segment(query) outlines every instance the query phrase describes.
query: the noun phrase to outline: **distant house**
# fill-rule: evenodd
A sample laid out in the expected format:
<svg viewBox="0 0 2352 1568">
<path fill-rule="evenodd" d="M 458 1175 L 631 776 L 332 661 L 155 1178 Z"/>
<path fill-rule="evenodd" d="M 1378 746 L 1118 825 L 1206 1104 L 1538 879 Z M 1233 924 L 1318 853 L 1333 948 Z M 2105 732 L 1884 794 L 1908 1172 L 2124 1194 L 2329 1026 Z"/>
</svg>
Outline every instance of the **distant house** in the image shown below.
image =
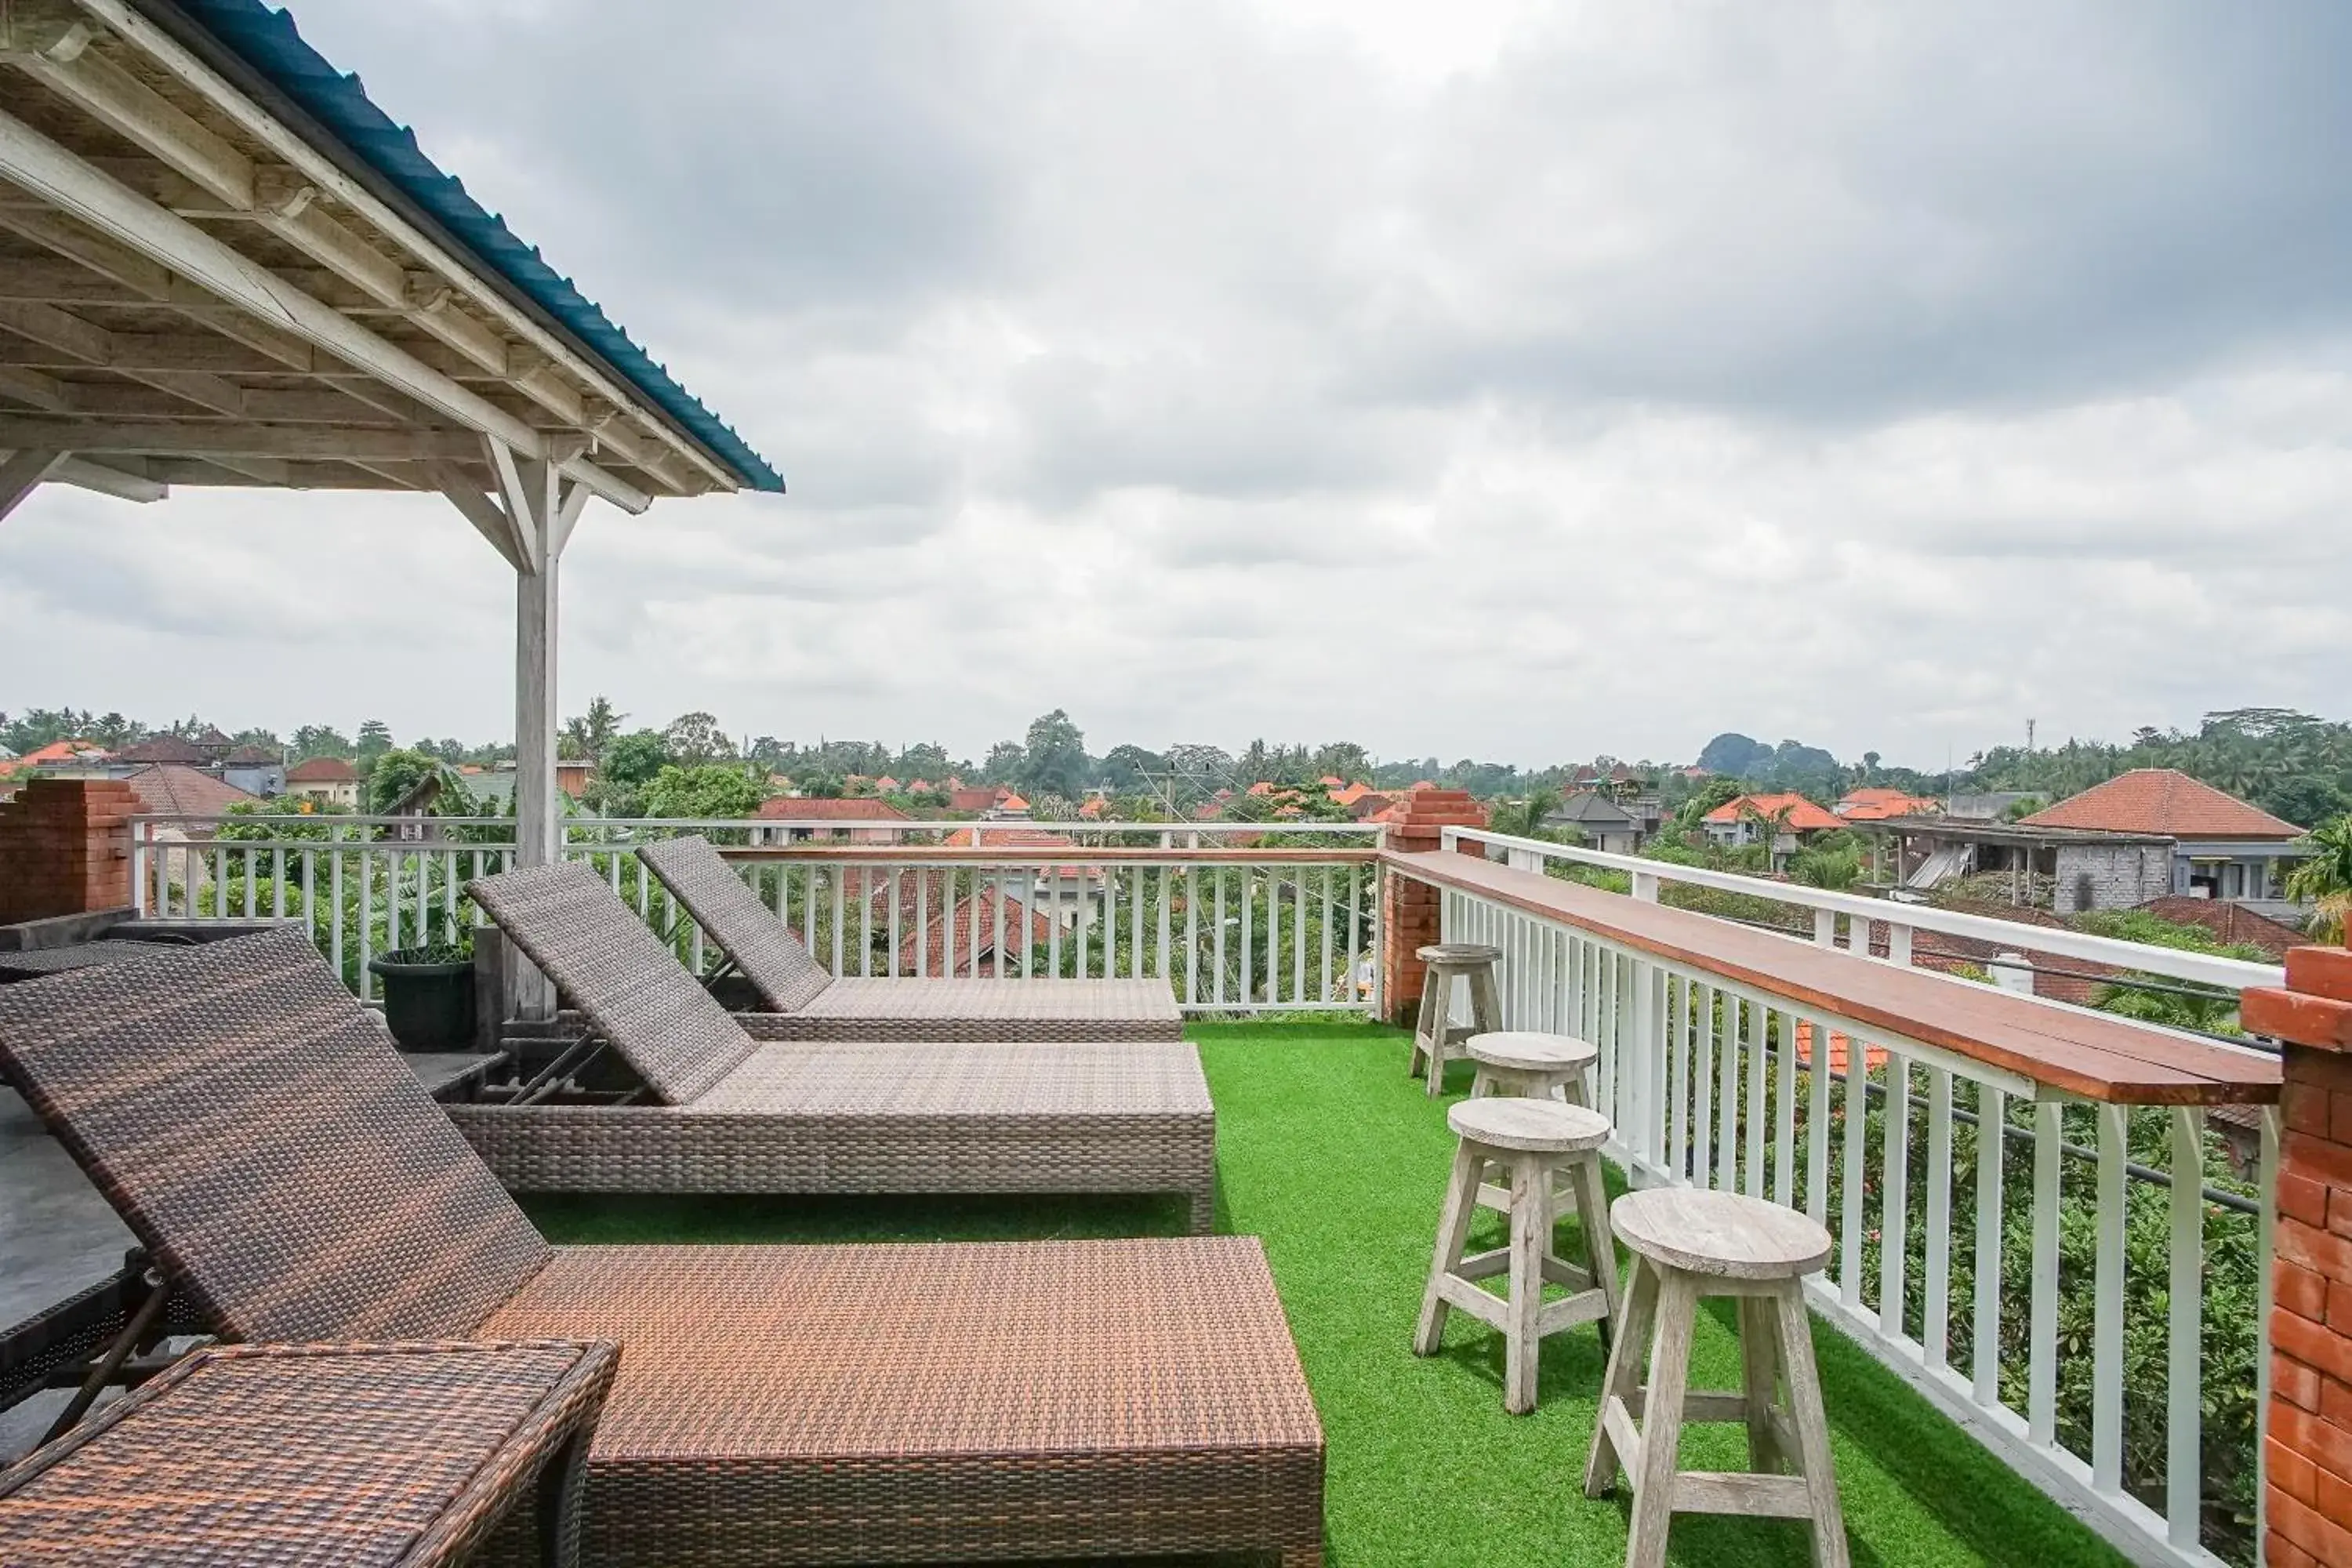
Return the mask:
<svg viewBox="0 0 2352 1568">
<path fill-rule="evenodd" d="M 2058 911 L 2143 903 L 2166 894 L 2260 902 L 2283 900 L 2284 868 L 2305 854 L 2304 829 L 2175 769 L 2134 769 L 2020 821 L 2019 827 L 2158 836 L 2173 841 L 2164 886 L 2149 887 L 2146 867 L 2125 868 L 2093 848 L 2061 847 L 2057 857 L 2055 901 Z M 2110 885 L 2128 873 L 2137 884 L 2130 889 Z"/>
<path fill-rule="evenodd" d="M 191 738 L 193 744 L 204 753 L 207 762 L 216 764 L 225 760 L 236 744 L 232 737 L 223 733 L 215 727 L 207 727 L 204 731 Z"/>
<path fill-rule="evenodd" d="M 142 765 L 172 764 L 201 768 L 210 765 L 215 759 L 211 752 L 179 736 L 161 733 L 128 745 L 115 753 L 115 760 L 122 763 Z"/>
<path fill-rule="evenodd" d="M 583 798 L 594 773 L 595 764 L 592 759 L 560 759 L 554 764 L 558 787 L 565 795 L 575 800 Z"/>
<path fill-rule="evenodd" d="M 1571 829 L 1579 833 L 1589 847 L 1609 853 L 1632 854 L 1638 850 L 1642 836 L 1640 820 L 1622 804 L 1597 791 L 1586 790 L 1569 795 L 1542 820 L 1547 827 Z"/>
<path fill-rule="evenodd" d="M 1775 857 L 1794 853 L 1806 834 L 1841 830 L 1845 822 L 1801 795 L 1793 793 L 1743 795 L 1710 811 L 1702 819 L 1702 826 L 1711 840 L 1727 847 L 1740 847 L 1759 840 L 1771 825 L 1771 851 Z"/>
<path fill-rule="evenodd" d="M 996 804 L 998 793 L 996 789 L 985 786 L 971 787 L 955 784 L 949 791 L 949 809 L 954 813 L 976 815 L 992 810 Z"/>
<path fill-rule="evenodd" d="M 261 797 L 230 784 L 202 768 L 176 763 L 160 763 L 141 766 L 123 776 L 140 801 L 140 812 L 150 816 L 214 816 L 225 814 L 231 805 L 257 800 Z M 201 824 L 175 837 L 207 839 L 215 830 Z"/>
<path fill-rule="evenodd" d="M 221 776 L 225 782 L 257 796 L 273 797 L 285 794 L 286 768 L 282 756 L 268 748 L 248 744 L 233 749 L 221 761 Z"/>
<path fill-rule="evenodd" d="M 1929 814 L 1940 811 L 1940 803 L 1935 800 L 1913 795 L 1903 790 L 1873 786 L 1851 790 L 1832 805 L 1832 813 L 1846 822 L 1882 821 L 1903 816 Z"/>
<path fill-rule="evenodd" d="M 1050 942 L 1053 927 L 1047 915 L 1031 909 L 1019 898 L 992 889 L 964 897 L 950 911 L 930 907 L 926 914 L 917 910 L 910 879 L 901 879 L 898 973 L 935 977 L 993 976 L 999 973 L 998 957 L 1003 954 L 1002 973 L 1008 977 L 1023 973 L 1034 948 Z M 887 931 L 888 893 L 885 891 L 876 916 L 877 935 Z"/>
<path fill-rule="evenodd" d="M 285 792 L 288 795 L 316 800 L 353 810 L 359 806 L 360 794 L 358 775 L 351 762 L 334 757 L 313 757 L 296 763 L 285 774 Z"/>
<path fill-rule="evenodd" d="M 908 814 L 887 802 L 869 797 L 856 798 L 773 797 L 762 802 L 756 817 L 767 822 L 793 825 L 755 829 L 751 835 L 755 843 L 776 844 L 810 841 L 847 842 L 888 845 L 896 840 L 897 831 L 885 827 L 827 827 L 822 824 L 912 820 Z"/>
</svg>

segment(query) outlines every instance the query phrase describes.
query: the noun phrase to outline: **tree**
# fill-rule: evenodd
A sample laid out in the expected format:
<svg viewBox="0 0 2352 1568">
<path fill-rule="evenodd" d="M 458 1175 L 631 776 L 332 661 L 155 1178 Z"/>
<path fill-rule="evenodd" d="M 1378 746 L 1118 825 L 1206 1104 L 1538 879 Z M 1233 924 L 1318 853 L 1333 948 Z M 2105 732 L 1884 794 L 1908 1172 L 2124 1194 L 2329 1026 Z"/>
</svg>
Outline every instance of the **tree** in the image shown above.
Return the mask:
<svg viewBox="0 0 2352 1568">
<path fill-rule="evenodd" d="M 1490 815 L 1490 826 L 1494 831 L 1517 837 L 1544 840 L 1559 840 L 1558 830 L 1548 826 L 1545 819 L 1559 809 L 1560 797 L 1557 790 L 1546 788 L 1535 791 L 1517 801 L 1499 804 Z"/>
<path fill-rule="evenodd" d="M 1699 753 L 1697 764 L 1712 773 L 1736 778 L 1745 775 L 1749 769 L 1771 755 L 1771 748 L 1746 735 L 1736 732 L 1725 732 L 1713 738 Z"/>
<path fill-rule="evenodd" d="M 1034 720 L 1028 727 L 1017 785 L 1029 795 L 1056 795 L 1074 799 L 1083 795 L 1094 770 L 1084 746 L 1084 736 L 1064 710 L 1056 709 Z"/>
<path fill-rule="evenodd" d="M 1025 766 L 1025 752 L 1020 743 L 1007 740 L 996 742 L 990 750 L 980 769 L 982 782 L 994 784 L 1013 784 L 1018 780 Z"/>
<path fill-rule="evenodd" d="M 2285 890 L 2290 898 L 2315 905 L 2308 924 L 2311 934 L 2339 945 L 2345 942 L 2347 912 L 2352 910 L 2352 816 L 2342 816 L 2314 827 L 2306 841 L 2315 852 L 2296 865 L 2285 879 Z"/>
<path fill-rule="evenodd" d="M 735 756 L 735 747 L 711 713 L 698 710 L 677 716 L 662 733 L 666 752 L 679 765 L 689 767 Z"/>
<path fill-rule="evenodd" d="M 1102 758 L 1098 772 L 1098 781 L 1114 795 L 1126 795 L 1148 793 L 1150 787 L 1149 775 L 1164 772 L 1166 760 L 1137 745 L 1123 744 L 1114 748 Z"/>
<path fill-rule="evenodd" d="M 619 727 L 627 716 L 617 711 L 606 697 L 599 695 L 592 699 L 585 714 L 568 720 L 562 735 L 575 748 L 577 756 L 593 762 L 600 758 L 604 749 L 621 732 Z"/>
<path fill-rule="evenodd" d="M 304 725 L 296 730 L 291 748 L 298 758 L 335 757 L 349 760 L 357 755 L 357 749 L 350 740 L 329 725 Z"/>
<path fill-rule="evenodd" d="M 767 791 L 739 765 L 725 763 L 704 763 L 688 767 L 666 764 L 640 794 L 645 816 L 661 818 L 739 818 L 755 816 Z"/>
<path fill-rule="evenodd" d="M 664 734 L 646 728 L 611 739 L 603 750 L 597 772 L 606 783 L 626 788 L 638 788 L 649 783 L 671 759 Z"/>
<path fill-rule="evenodd" d="M 374 760 L 394 748 L 394 738 L 387 724 L 379 719 L 369 719 L 362 722 L 358 731 L 357 745 L 358 759 L 364 763 Z"/>
<path fill-rule="evenodd" d="M 387 815 L 423 783 L 450 772 L 444 761 L 421 750 L 392 749 L 378 754 L 368 774 L 366 796 L 370 814 Z M 435 815 L 451 815 L 436 810 Z M 449 781 L 444 780 L 445 790 Z"/>
</svg>

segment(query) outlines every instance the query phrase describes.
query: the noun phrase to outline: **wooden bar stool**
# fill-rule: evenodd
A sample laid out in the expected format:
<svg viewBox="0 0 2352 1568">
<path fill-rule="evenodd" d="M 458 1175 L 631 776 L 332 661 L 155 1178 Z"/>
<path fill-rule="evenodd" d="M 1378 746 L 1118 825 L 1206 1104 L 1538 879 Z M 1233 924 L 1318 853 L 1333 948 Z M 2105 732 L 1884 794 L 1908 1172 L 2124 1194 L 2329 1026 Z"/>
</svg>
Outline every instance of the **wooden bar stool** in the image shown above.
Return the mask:
<svg viewBox="0 0 2352 1568">
<path fill-rule="evenodd" d="M 1627 1568 L 1658 1568 L 1664 1563 L 1670 1519 L 1677 1511 L 1810 1519 L 1818 1568 L 1848 1568 L 1848 1558 L 1801 1279 L 1823 1265 L 1832 1247 L 1827 1230 L 1796 1210 L 1740 1194 L 1672 1186 L 1626 1195 L 1613 1206 L 1612 1226 L 1634 1255 L 1623 1312 L 1611 1356 L 1585 1477 L 1587 1496 L 1604 1496 L 1622 1466 L 1633 1489 Z M 1698 1299 L 1738 1296 L 1743 1392 L 1688 1392 L 1688 1360 Z M 1685 1420 L 1745 1423 L 1751 1469 L 1747 1472 L 1683 1472 L 1676 1460 Z M 1643 1352 L 1655 1323 L 1646 1387 L 1641 1383 Z"/>
<path fill-rule="evenodd" d="M 1598 1058 L 1594 1046 L 1571 1037 L 1530 1031 L 1501 1031 L 1472 1036 L 1464 1050 L 1478 1068 L 1470 1096 L 1559 1100 L 1577 1106 L 1590 1104 L 1584 1090 L 1583 1073 Z M 1494 1184 L 1482 1171 L 1479 1201 L 1483 1206 L 1507 1213 L 1510 1202 L 1508 1186 Z M 1573 1196 L 1574 1173 L 1565 1168 L 1557 1173 L 1556 1194 Z"/>
<path fill-rule="evenodd" d="M 1564 1100 L 1574 1104 L 1590 1104 L 1585 1093 L 1584 1072 L 1597 1061 L 1597 1049 L 1591 1043 L 1564 1035 L 1517 1030 L 1488 1032 L 1471 1036 L 1465 1043 L 1465 1052 L 1478 1067 L 1471 1093 L 1474 1098 L 1494 1095 L 1510 1097 Z"/>
<path fill-rule="evenodd" d="M 1506 1334 L 1505 1409 L 1525 1414 L 1537 1405 L 1539 1342 L 1543 1337 L 1591 1321 L 1601 1323 L 1604 1344 L 1619 1307 L 1615 1257 L 1605 1222 L 1607 1209 L 1599 1152 L 1611 1134 L 1610 1123 L 1595 1110 L 1554 1100 L 1496 1097 L 1459 1101 L 1448 1112 L 1448 1125 L 1461 1140 L 1441 1214 L 1434 1254 L 1412 1349 L 1423 1357 L 1438 1352 L 1449 1307 L 1458 1307 Z M 1467 1237 L 1488 1164 L 1509 1170 L 1509 1239 L 1505 1247 L 1465 1258 Z M 1554 1175 L 1570 1172 L 1589 1257 L 1582 1264 L 1552 1253 L 1557 1209 Z M 1500 1274 L 1507 1275 L 1508 1294 L 1498 1298 L 1475 1282 Z M 1546 1304 L 1541 1290 L 1547 1281 L 1566 1287 L 1573 1293 Z"/>
<path fill-rule="evenodd" d="M 1479 943 L 1443 942 L 1418 947 L 1415 956 L 1427 967 L 1419 1005 L 1409 1074 L 1421 1071 L 1427 1060 L 1427 1095 L 1435 1099 L 1442 1091 L 1444 1063 L 1462 1055 L 1461 1047 L 1474 1035 L 1500 1029 L 1501 1015 L 1494 972 L 1502 956 L 1501 948 Z M 1450 1022 L 1454 993 L 1457 987 L 1466 987 L 1472 1020 L 1466 1027 Z"/>
</svg>

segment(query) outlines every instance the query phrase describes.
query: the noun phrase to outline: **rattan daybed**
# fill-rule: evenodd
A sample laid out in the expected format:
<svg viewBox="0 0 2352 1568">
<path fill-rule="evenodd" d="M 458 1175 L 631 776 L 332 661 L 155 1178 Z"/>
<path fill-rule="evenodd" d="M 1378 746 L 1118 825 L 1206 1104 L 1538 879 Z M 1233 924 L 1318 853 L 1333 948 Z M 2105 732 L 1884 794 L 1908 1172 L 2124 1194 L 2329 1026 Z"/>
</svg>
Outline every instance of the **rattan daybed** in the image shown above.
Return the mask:
<svg viewBox="0 0 2352 1568">
<path fill-rule="evenodd" d="M 1320 1560 L 1321 1432 L 1260 1247 L 1253 1238 L 868 1246 L 549 1247 L 398 1060 L 383 1030 L 299 936 L 280 932 L 0 989 L 0 1066 L 211 1326 L 233 1340 L 594 1338 L 619 1342 L 624 1355 L 589 1461 L 583 1556 L 608 1565 L 902 1563 L 1274 1551 L 1293 1566 Z"/>
<path fill-rule="evenodd" d="M 1182 1020 L 1171 985 L 1160 979 L 833 977 L 704 838 L 688 837 L 641 845 L 636 856 L 761 995 L 771 1012 L 743 1014 L 746 1027 L 759 1038 L 979 1039 L 1174 1039 L 1181 1037 Z"/>
<path fill-rule="evenodd" d="M 579 1011 L 592 1031 L 633 1069 L 656 1104 L 468 1104 L 447 1110 L 495 1173 L 514 1191 L 1182 1193 L 1196 1232 L 1209 1229 L 1214 1172 L 1214 1113 L 1195 1047 L 1182 1040 L 1026 1042 L 757 1041 L 685 970 L 655 935 L 586 866 L 564 863 L 515 871 L 469 883 L 468 891 Z"/>
</svg>

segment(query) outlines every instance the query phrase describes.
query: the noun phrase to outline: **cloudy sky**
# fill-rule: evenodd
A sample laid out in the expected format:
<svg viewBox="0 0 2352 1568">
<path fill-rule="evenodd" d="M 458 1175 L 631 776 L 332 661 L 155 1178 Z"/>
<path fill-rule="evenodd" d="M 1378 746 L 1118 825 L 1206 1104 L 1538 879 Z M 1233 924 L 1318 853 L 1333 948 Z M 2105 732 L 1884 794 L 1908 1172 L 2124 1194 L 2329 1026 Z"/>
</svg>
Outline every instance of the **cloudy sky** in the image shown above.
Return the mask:
<svg viewBox="0 0 2352 1568">
<path fill-rule="evenodd" d="M 1067 707 L 1092 743 L 1354 739 L 1383 755 L 1685 758 L 1726 727 L 1929 765 L 2023 733 L 2111 736 L 2257 701 L 2345 715 L 2352 476 L 2352 9 L 2336 5 L 1615 4 L 806 3 L 763 0 L 299 0 L 304 33 L 789 476 L 791 495 L 663 502 L 640 520 L 592 505 L 565 563 L 564 708 L 602 690 L 643 722 L 707 707 L 735 732 L 940 742 L 975 754 L 1045 708 Z M 404 736 L 509 733 L 511 578 L 450 508 L 425 498 L 189 493 L 142 509 L 51 486 L 0 529 L 0 709 L 62 703 L 279 726 L 382 715 Z"/>
</svg>

